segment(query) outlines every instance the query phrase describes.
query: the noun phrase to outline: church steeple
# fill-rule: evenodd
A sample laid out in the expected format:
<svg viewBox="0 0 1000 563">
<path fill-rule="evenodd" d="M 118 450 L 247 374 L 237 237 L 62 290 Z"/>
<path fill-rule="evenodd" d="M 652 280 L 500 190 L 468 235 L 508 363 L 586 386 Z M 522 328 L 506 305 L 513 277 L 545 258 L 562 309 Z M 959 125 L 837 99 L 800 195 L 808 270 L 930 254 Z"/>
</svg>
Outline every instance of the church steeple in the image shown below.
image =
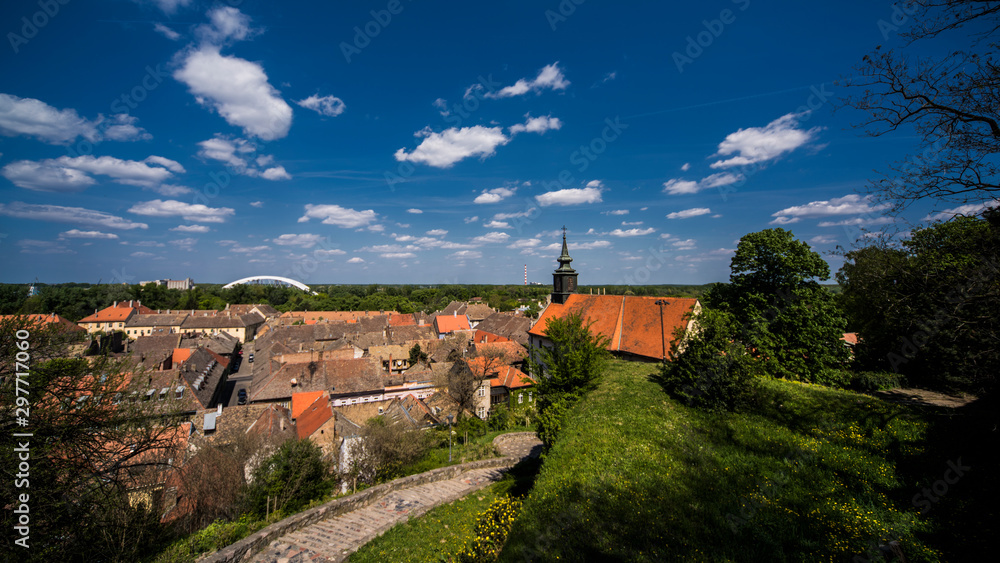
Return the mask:
<svg viewBox="0 0 1000 563">
<path fill-rule="evenodd" d="M 557 259 L 560 265 L 553 274 L 553 283 L 552 302 L 561 304 L 566 302 L 569 296 L 577 291 L 577 278 L 578 274 L 570 265 L 573 259 L 569 255 L 566 237 L 566 229 L 564 225 L 563 230 L 563 241 L 561 254 Z"/>
</svg>

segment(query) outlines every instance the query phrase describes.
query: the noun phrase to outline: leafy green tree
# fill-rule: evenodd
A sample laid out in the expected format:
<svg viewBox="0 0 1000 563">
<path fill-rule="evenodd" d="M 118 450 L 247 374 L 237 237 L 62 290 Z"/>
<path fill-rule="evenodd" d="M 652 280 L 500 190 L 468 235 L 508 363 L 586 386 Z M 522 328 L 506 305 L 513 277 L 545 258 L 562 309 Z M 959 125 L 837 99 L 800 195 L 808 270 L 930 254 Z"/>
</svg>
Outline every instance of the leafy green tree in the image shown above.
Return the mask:
<svg viewBox="0 0 1000 563">
<path fill-rule="evenodd" d="M 348 477 L 369 484 L 393 479 L 400 476 L 406 466 L 418 460 L 429 448 L 429 439 L 427 434 L 419 430 L 409 428 L 400 423 L 394 423 L 379 415 L 367 421 L 362 429 L 360 440 L 350 446 L 350 465 Z"/>
<path fill-rule="evenodd" d="M 409 351 L 409 365 L 412 366 L 416 365 L 419 363 L 427 361 L 428 357 L 427 353 L 423 351 L 418 343 L 413 345 Z"/>
<path fill-rule="evenodd" d="M 675 336 L 678 340 L 680 352 L 667 363 L 663 364 L 657 379 L 669 394 L 691 405 L 710 409 L 737 410 L 752 404 L 756 394 L 758 378 L 761 374 L 761 362 L 750 355 L 744 343 L 737 339 L 738 326 L 731 313 L 704 309 L 695 318 L 695 330 L 687 334 L 684 328 L 679 328 Z"/>
<path fill-rule="evenodd" d="M 271 503 L 271 511 L 278 510 L 287 514 L 296 512 L 315 499 L 320 498 L 329 493 L 334 484 L 331 478 L 329 464 L 322 458 L 322 450 L 309 439 L 286 441 L 254 471 L 247 498 L 253 511 L 262 517 L 268 512 L 267 503 Z"/>
<path fill-rule="evenodd" d="M 10 550 L 17 549 L 18 561 L 69 561 L 74 560 L 133 561 L 162 537 L 156 494 L 133 496 L 136 490 L 153 490 L 171 468 L 170 460 L 184 455 L 173 448 L 181 418 L 175 413 L 153 411 L 150 403 L 136 399 L 142 379 L 125 360 L 100 355 L 87 359 L 66 358 L 68 345 L 74 343 L 76 337 L 53 326 L 34 325 L 21 316 L 0 319 L 0 496 L 10 503 L 27 494 L 30 524 L 29 550 L 16 547 L 12 543 L 19 535 L 13 531 L 19 516 L 8 509 L 0 515 Z M 27 421 L 26 427 L 17 423 L 18 416 Z M 15 437 L 14 433 L 31 433 L 29 437 Z M 30 466 L 22 472 L 22 460 Z M 28 461 L 20 456 L 27 451 Z"/>
<path fill-rule="evenodd" d="M 829 279 L 829 265 L 804 242 L 796 240 L 792 232 L 778 228 L 748 234 L 741 238 L 731 265 L 730 283 L 714 285 L 705 298 L 709 307 L 731 313 L 740 328 L 738 335 L 755 356 L 767 361 L 769 373 L 779 377 L 837 385 L 846 383 L 842 369 L 849 360 L 849 353 L 841 339 L 847 324 L 833 295 L 817 282 Z"/>
<path fill-rule="evenodd" d="M 859 360 L 865 369 L 876 371 L 894 371 L 905 375 L 909 383 L 949 390 L 982 393 L 995 389 L 996 374 L 1000 368 L 1000 354 L 995 346 L 987 345 L 1000 338 L 1000 249 L 1000 212 L 988 209 L 982 217 L 960 217 L 913 231 L 912 238 L 896 248 L 881 243 L 849 252 L 837 278 L 844 287 L 843 299 L 852 323 L 860 331 L 861 341 L 857 347 Z"/>
<path fill-rule="evenodd" d="M 558 434 L 563 416 L 575 402 L 587 392 L 596 387 L 607 366 L 610 355 L 607 350 L 610 340 L 607 336 L 592 333 L 589 324 L 585 325 L 580 315 L 574 314 L 561 318 L 550 318 L 545 325 L 545 334 L 553 345 L 533 349 L 529 361 L 531 372 L 535 377 L 538 394 L 538 406 L 539 436 L 547 446 L 551 446 Z"/>
</svg>

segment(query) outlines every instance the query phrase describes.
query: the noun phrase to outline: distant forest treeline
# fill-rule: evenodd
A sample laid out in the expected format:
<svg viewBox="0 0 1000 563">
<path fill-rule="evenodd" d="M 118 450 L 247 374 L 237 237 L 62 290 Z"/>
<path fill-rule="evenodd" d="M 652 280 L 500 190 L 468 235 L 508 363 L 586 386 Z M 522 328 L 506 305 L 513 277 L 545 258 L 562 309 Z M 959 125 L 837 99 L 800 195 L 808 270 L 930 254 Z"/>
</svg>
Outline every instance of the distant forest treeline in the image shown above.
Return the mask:
<svg viewBox="0 0 1000 563">
<path fill-rule="evenodd" d="M 524 305 L 529 307 L 528 315 L 537 315 L 539 301 L 544 301 L 552 288 L 546 285 L 396 285 L 311 285 L 317 296 L 293 287 L 270 285 L 241 285 L 225 290 L 221 284 L 200 284 L 193 290 L 175 290 L 153 284 L 131 285 L 65 283 L 36 285 L 39 295 L 28 298 L 28 284 L 0 284 L 0 314 L 56 313 L 74 322 L 118 301 L 138 300 L 153 310 L 224 309 L 227 304 L 246 303 L 267 303 L 281 311 L 304 310 L 393 310 L 405 313 L 420 311 L 431 312 L 442 309 L 451 301 L 465 301 L 479 296 L 492 307 L 501 311 L 508 311 Z M 700 297 L 710 285 L 580 286 L 580 294 L 598 293 L 672 297 Z"/>
</svg>

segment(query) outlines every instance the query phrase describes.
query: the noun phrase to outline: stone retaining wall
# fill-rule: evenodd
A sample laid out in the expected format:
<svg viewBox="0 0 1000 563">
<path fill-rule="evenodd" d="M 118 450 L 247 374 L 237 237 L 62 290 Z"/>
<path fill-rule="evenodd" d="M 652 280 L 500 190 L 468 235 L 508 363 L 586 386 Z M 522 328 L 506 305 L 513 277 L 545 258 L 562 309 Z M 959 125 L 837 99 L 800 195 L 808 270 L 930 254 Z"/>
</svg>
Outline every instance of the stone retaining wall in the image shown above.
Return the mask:
<svg viewBox="0 0 1000 563">
<path fill-rule="evenodd" d="M 394 491 L 428 483 L 450 479 L 469 470 L 487 468 L 496 468 L 509 469 L 521 460 L 516 457 L 502 457 L 470 462 L 436 469 L 426 472 L 401 478 L 372 487 L 352 495 L 332 500 L 325 504 L 291 516 L 273 524 L 223 549 L 197 560 L 201 563 L 239 563 L 252 557 L 276 539 L 327 518 L 338 516 L 372 504 L 387 493 Z M 494 446 L 499 447 L 519 436 L 534 435 L 533 431 L 500 435 L 494 441 Z"/>
</svg>

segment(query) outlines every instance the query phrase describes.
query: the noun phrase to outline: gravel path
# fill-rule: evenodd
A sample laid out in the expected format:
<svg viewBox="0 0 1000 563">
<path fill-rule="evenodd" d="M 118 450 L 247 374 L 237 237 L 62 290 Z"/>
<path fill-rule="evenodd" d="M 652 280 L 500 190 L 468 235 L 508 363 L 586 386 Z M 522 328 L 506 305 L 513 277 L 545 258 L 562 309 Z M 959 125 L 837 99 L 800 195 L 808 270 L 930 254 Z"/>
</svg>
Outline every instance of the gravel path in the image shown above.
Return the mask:
<svg viewBox="0 0 1000 563">
<path fill-rule="evenodd" d="M 397 524 L 422 514 L 438 505 L 456 500 L 501 479 L 504 472 L 496 469 L 475 469 L 463 473 L 451 479 L 430 483 L 388 493 L 370 505 L 336 517 L 329 518 L 277 539 L 251 561 L 262 563 L 311 563 L 343 562 L 349 555 L 374 538 Z M 497 446 L 502 456 L 522 458 L 539 455 L 541 443 L 534 435 L 525 433 L 496 441 Z"/>
</svg>

